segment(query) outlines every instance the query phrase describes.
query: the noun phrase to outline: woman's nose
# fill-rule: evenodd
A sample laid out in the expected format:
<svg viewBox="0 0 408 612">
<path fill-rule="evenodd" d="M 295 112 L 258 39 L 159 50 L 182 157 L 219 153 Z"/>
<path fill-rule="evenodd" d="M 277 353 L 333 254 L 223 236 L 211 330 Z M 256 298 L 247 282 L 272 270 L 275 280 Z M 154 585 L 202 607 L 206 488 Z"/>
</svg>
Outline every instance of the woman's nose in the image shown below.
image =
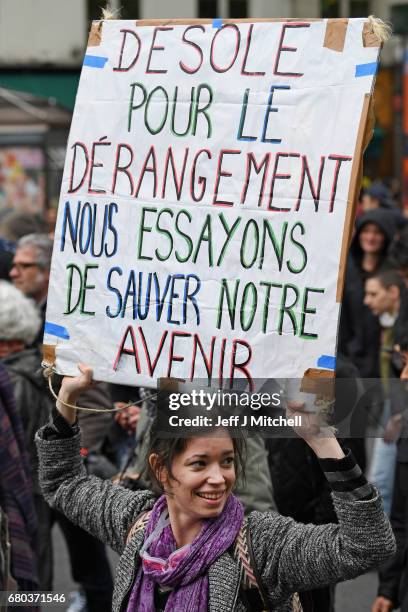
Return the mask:
<svg viewBox="0 0 408 612">
<path fill-rule="evenodd" d="M 224 483 L 224 477 L 222 473 L 221 468 L 218 466 L 212 466 L 210 470 L 207 477 L 207 481 L 211 484 L 213 484 Z"/>
</svg>

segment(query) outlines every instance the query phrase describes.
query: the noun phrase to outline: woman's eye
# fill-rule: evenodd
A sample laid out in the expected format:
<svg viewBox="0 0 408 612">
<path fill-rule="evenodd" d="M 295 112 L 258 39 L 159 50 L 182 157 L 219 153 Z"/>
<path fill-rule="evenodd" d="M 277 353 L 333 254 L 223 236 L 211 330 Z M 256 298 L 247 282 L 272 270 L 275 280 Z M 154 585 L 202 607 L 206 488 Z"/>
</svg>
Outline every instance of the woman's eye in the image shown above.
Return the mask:
<svg viewBox="0 0 408 612">
<path fill-rule="evenodd" d="M 224 459 L 224 464 L 230 466 L 228 465 L 232 465 L 234 462 L 234 457 L 228 457 Z"/>
<path fill-rule="evenodd" d="M 201 460 L 198 460 L 194 462 L 191 465 L 191 466 L 196 467 L 201 467 L 205 466 L 205 462 Z"/>
</svg>

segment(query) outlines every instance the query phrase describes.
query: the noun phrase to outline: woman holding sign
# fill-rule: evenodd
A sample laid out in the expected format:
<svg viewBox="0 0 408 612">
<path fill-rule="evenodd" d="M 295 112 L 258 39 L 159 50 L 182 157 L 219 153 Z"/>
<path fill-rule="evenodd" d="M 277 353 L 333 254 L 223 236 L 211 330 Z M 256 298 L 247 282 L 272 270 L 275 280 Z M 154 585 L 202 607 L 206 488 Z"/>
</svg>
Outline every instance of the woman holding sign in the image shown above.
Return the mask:
<svg viewBox="0 0 408 612">
<path fill-rule="evenodd" d="M 66 514 L 68 518 L 106 542 L 121 555 L 116 572 L 113 610 L 131 612 L 211 612 L 271 610 L 288 611 L 307 609 L 302 591 L 352 578 L 384 562 L 396 552 L 394 538 L 377 492 L 365 479 L 350 453 L 344 453 L 334 436 L 319 434 L 310 414 L 297 432 L 315 452 L 331 485 L 339 523 L 320 526 L 298 524 L 291 519 L 274 513 L 253 512 L 245 520 L 242 505 L 232 492 L 238 475 L 243 468 L 243 439 L 233 438 L 225 427 L 204 436 L 198 432 L 189 438 L 159 438 L 153 425 L 148 463 L 152 482 L 160 497 L 149 491 L 128 491 L 117 485 L 87 475 L 81 463 L 79 433 L 75 411 L 72 407 L 78 395 L 92 383 L 92 369 L 80 365 L 80 375 L 74 378 L 64 377 L 51 423 L 37 433 L 42 489 L 48 502 Z M 302 414 L 300 405 L 292 404 L 291 413 Z"/>
</svg>

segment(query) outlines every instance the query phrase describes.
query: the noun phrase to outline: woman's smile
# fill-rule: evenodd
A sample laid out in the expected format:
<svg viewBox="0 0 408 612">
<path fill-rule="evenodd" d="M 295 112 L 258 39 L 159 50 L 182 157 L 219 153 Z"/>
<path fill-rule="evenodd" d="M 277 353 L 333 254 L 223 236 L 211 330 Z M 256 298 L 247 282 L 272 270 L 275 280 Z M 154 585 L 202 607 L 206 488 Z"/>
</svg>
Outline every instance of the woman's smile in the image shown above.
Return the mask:
<svg viewBox="0 0 408 612">
<path fill-rule="evenodd" d="M 222 490 L 214 492 L 200 491 L 196 491 L 195 494 L 196 495 L 202 499 L 203 499 L 205 503 L 216 506 L 217 505 L 223 500 L 226 492 L 226 488 Z"/>
</svg>

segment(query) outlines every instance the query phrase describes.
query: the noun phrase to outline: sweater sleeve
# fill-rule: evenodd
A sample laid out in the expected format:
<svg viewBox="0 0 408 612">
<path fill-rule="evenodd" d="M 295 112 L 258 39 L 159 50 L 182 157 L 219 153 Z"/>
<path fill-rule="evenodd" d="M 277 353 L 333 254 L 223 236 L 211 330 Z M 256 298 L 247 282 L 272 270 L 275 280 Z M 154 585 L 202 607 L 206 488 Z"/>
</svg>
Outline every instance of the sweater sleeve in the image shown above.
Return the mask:
<svg viewBox="0 0 408 612">
<path fill-rule="evenodd" d="M 154 499 L 150 491 L 130 491 L 108 480 L 104 480 L 87 474 L 80 454 L 80 434 L 76 425 L 69 432 L 62 420 L 59 424 L 65 435 L 58 429 L 58 419 L 39 430 L 36 435 L 36 441 L 39 459 L 39 476 L 42 493 L 49 504 L 63 513 L 67 518 L 110 546 L 120 554 L 124 547 L 127 534 L 139 513 L 152 507 Z"/>
<path fill-rule="evenodd" d="M 308 590 L 355 577 L 372 568 L 377 567 L 395 554 L 395 541 L 389 521 L 383 511 L 381 498 L 376 490 L 365 479 L 350 452 L 341 460 L 324 459 L 320 461 L 333 491 L 332 495 L 338 524 L 317 525 L 296 523 L 293 519 L 272 513 L 252 513 L 249 518 L 250 537 L 258 572 L 272 604 L 282 601 L 295 592 Z"/>
</svg>

